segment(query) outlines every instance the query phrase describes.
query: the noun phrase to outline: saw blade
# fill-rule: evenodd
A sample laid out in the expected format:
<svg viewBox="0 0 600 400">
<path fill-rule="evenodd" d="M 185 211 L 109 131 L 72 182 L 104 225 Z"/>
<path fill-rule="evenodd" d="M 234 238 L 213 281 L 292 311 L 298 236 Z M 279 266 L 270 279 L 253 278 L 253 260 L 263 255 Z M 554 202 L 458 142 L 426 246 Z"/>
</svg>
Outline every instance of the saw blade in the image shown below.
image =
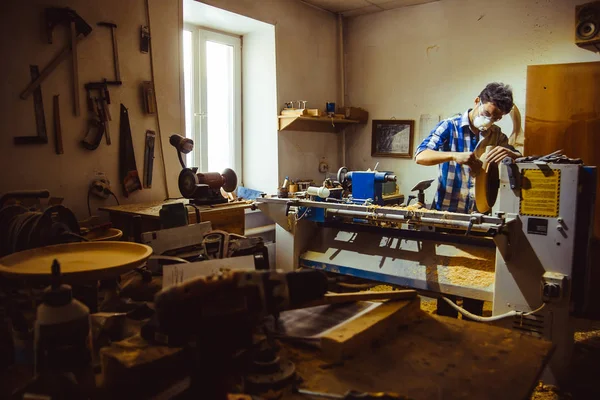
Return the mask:
<svg viewBox="0 0 600 400">
<path fill-rule="evenodd" d="M 120 106 L 120 136 L 119 151 L 120 155 L 119 159 L 120 163 L 119 169 L 120 175 L 120 180 L 123 186 L 124 195 L 128 197 L 130 193 L 142 189 L 142 186 L 137 169 L 136 164 L 128 113 L 127 109 L 122 103 Z"/>
</svg>

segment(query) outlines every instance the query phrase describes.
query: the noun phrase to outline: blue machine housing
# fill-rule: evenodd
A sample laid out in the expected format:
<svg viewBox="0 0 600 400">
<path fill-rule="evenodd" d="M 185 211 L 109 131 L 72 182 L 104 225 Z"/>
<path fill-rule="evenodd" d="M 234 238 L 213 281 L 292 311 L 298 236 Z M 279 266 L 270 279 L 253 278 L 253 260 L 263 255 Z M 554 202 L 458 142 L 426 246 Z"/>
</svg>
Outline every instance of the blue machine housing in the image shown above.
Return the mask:
<svg viewBox="0 0 600 400">
<path fill-rule="evenodd" d="M 298 215 L 298 219 L 304 219 L 309 220 L 315 222 L 325 222 L 325 208 L 311 207 L 299 207 L 297 215 Z M 315 201 L 321 202 L 325 200 L 315 196 Z"/>
<path fill-rule="evenodd" d="M 380 205 L 384 205 L 383 192 L 383 184 L 388 181 L 386 177 L 391 174 L 387 172 L 367 171 L 352 171 L 347 173 L 346 178 L 352 182 L 352 202 L 362 204 L 369 199 L 375 204 Z"/>
</svg>

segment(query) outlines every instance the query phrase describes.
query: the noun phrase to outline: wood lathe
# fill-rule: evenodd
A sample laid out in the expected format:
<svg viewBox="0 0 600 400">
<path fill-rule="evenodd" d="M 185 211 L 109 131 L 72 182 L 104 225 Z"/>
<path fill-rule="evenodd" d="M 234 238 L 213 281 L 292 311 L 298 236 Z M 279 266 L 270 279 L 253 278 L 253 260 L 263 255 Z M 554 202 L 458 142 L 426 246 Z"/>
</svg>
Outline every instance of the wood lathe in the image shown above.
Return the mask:
<svg viewBox="0 0 600 400">
<path fill-rule="evenodd" d="M 590 288 L 585 285 L 590 266 L 589 252 L 595 196 L 596 168 L 583 166 L 580 161 L 553 154 L 542 158 L 518 159 L 516 163 L 509 159 L 492 167 L 500 170 L 497 179 L 490 173 L 485 187 L 498 191 L 498 199 L 485 193 L 493 214 L 440 212 L 416 207 L 391 207 L 327 201 L 317 197 L 282 199 L 270 197 L 259 199 L 259 208 L 277 222 L 276 234 L 278 267 L 287 270 L 306 267 L 413 288 L 438 297 L 449 295 L 493 302 L 492 317 L 487 318 L 465 315 L 483 321 L 488 320 L 526 334 L 551 340 L 556 346 L 556 351 L 543 377 L 545 382 L 559 382 L 568 368 L 573 343 L 572 316 L 584 310 Z"/>
</svg>

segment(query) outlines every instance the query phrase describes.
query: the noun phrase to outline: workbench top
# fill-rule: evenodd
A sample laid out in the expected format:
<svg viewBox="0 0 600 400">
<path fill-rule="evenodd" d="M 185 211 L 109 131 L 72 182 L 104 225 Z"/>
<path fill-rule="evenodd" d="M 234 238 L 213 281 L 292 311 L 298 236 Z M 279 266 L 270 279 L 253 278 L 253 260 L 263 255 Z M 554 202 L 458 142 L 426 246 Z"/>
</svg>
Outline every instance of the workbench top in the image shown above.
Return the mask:
<svg viewBox="0 0 600 400">
<path fill-rule="evenodd" d="M 132 215 L 138 215 L 150 218 L 158 219 L 160 211 L 163 205 L 179 203 L 189 204 L 189 199 L 170 199 L 166 200 L 144 203 L 136 203 L 104 207 L 100 207 L 99 210 L 117 214 Z M 201 213 L 209 212 L 241 209 L 250 208 L 253 202 L 241 201 L 241 202 L 212 205 L 198 205 L 196 206 Z M 188 211 L 191 215 L 195 212 L 193 208 L 189 207 Z"/>
<path fill-rule="evenodd" d="M 554 347 L 550 342 L 486 324 L 430 315 L 420 311 L 421 315 L 413 322 L 397 332 L 397 337 L 392 341 L 378 348 L 367 349 L 361 354 L 341 364 L 331 364 L 321 359 L 317 350 L 286 345 L 288 356 L 296 365 L 298 374 L 303 378 L 302 388 L 331 393 L 343 393 L 351 389 L 374 392 L 382 391 L 395 392 L 416 400 L 487 399 L 528 399 Z M 309 397 L 298 395 L 289 395 L 284 399 L 305 400 Z"/>
</svg>

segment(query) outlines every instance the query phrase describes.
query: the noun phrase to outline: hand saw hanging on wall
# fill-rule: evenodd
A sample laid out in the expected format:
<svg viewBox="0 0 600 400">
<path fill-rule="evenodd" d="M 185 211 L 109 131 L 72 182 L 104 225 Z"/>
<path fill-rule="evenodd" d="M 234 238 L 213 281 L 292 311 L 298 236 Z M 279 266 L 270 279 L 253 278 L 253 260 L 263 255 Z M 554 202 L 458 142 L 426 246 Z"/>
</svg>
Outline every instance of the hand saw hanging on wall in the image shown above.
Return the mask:
<svg viewBox="0 0 600 400">
<path fill-rule="evenodd" d="M 119 166 L 120 180 L 123 186 L 124 195 L 128 197 L 130 193 L 142 189 L 142 186 L 136 166 L 135 157 L 132 140 L 131 130 L 129 120 L 128 111 L 122 103 L 120 109 L 120 131 Z"/>
</svg>

